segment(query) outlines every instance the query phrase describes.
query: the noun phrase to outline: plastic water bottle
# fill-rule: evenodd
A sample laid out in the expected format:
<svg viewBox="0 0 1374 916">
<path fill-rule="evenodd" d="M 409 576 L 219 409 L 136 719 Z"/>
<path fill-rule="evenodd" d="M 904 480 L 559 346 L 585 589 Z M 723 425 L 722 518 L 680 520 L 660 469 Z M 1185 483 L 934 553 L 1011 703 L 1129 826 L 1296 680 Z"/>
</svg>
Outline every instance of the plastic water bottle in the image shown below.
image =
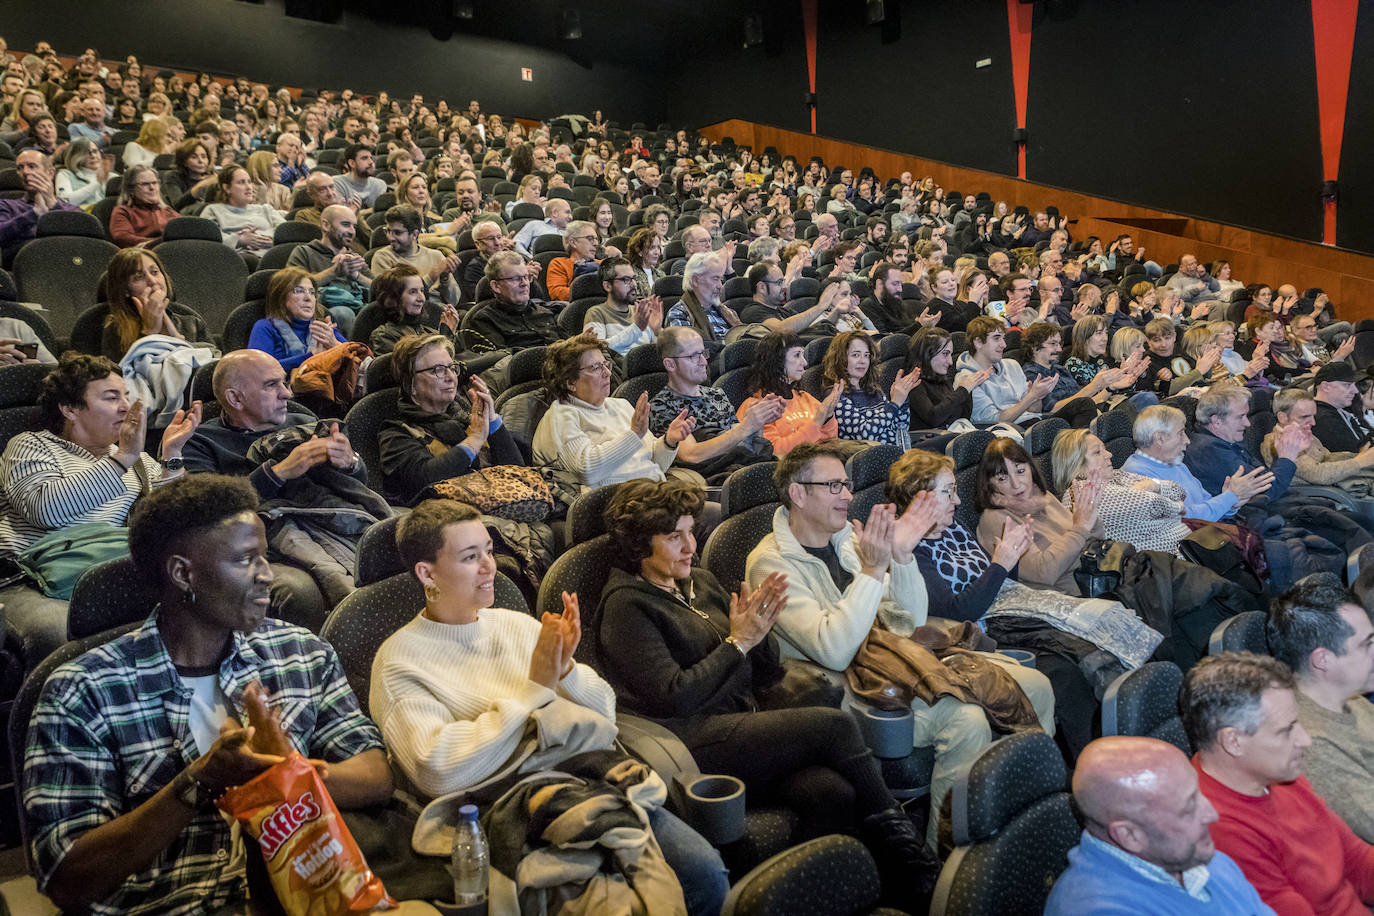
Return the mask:
<svg viewBox="0 0 1374 916">
<path fill-rule="evenodd" d="M 478 808 L 469 804 L 461 807 L 459 811 L 460 819 L 455 833 L 451 857 L 451 871 L 454 889 L 454 902 L 461 906 L 484 904 L 488 897 L 488 883 L 489 853 L 486 838 L 478 822 Z"/>
</svg>

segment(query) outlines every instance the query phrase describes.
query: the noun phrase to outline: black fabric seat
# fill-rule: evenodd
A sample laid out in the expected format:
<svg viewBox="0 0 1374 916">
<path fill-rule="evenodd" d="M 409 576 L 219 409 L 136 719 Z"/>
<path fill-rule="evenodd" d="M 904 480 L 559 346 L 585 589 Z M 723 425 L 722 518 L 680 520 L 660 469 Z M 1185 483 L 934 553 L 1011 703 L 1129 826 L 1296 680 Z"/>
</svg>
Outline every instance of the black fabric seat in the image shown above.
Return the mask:
<svg viewBox="0 0 1374 916">
<path fill-rule="evenodd" d="M 613 392 L 611 396 L 629 401 L 632 405 L 636 404 L 641 394 L 646 394 L 651 399 L 668 384 L 668 376 L 666 372 L 652 372 L 629 378 L 618 386 Z"/>
<path fill-rule="evenodd" d="M 1224 621 L 1215 628 L 1209 640 L 1208 654 L 1213 655 L 1231 651 L 1247 651 L 1262 654 L 1270 654 L 1266 630 L 1266 614 L 1262 611 L 1245 611 Z"/>
<path fill-rule="evenodd" d="M 710 534 L 701 553 L 701 565 L 710 571 L 727 591 L 737 591 L 745 579 L 746 563 L 749 552 L 765 537 L 772 532 L 774 515 L 780 503 L 759 504 L 724 518 Z"/>
<path fill-rule="evenodd" d="M 192 217 L 178 217 L 168 223 L 164 233 L 164 240 L 156 249 L 165 267 L 175 300 L 196 310 L 204 318 L 212 334 L 218 334 L 226 324 L 228 316 L 242 301 L 240 294 L 249 275 L 248 267 L 240 256 L 221 241 L 218 227 L 211 220 Z"/>
<path fill-rule="evenodd" d="M 130 623 L 119 627 L 64 644 L 44 659 L 26 675 L 13 701 L 7 726 L 7 738 L 9 746 L 9 766 L 17 784 L 22 773 L 29 730 L 42 689 L 49 676 L 61 665 L 134 629 L 137 624 Z M 32 856 L 32 830 L 24 804 L 18 803 L 17 808 L 20 839 L 29 875 L 36 873 L 36 865 Z"/>
<path fill-rule="evenodd" d="M 345 417 L 351 441 L 355 450 L 367 466 L 369 480 L 373 489 L 381 492 L 383 476 L 381 467 L 378 437 L 383 423 L 399 414 L 400 388 L 390 388 L 368 394 L 352 406 Z"/>
<path fill-rule="evenodd" d="M 1133 435 L 1133 414 L 1125 410 L 1115 409 L 1098 416 L 1092 425 L 1093 432 L 1103 443 L 1111 455 L 1113 467 L 1119 469 L 1135 450 Z"/>
<path fill-rule="evenodd" d="M 51 372 L 53 367 L 39 363 L 23 363 L 0 368 L 0 409 L 31 405 L 35 404 L 44 378 Z"/>
<path fill-rule="evenodd" d="M 1173 662 L 1161 661 L 1148 663 L 1117 678 L 1104 693 L 1102 704 L 1102 732 L 1103 736 L 1120 735 L 1151 737 L 1176 745 L 1185 755 L 1192 756 L 1192 748 L 1182 724 L 1178 702 L 1183 673 Z"/>
<path fill-rule="evenodd" d="M 1041 916 L 1052 884 L 1067 866 L 1067 852 L 1078 843 L 1081 828 L 1073 813 L 1064 759 L 1053 739 L 1037 729 L 1008 736 L 990 745 L 959 778 L 950 792 L 954 850 L 943 866 L 930 909 L 930 916 Z"/>
<path fill-rule="evenodd" d="M 720 501 L 723 518 L 740 513 L 757 505 L 778 503 L 779 499 L 773 477 L 778 462 L 770 461 L 752 464 L 732 472 L 722 484 Z"/>
<path fill-rule="evenodd" d="M 1048 417 L 1033 424 L 1027 431 L 1025 438 L 1025 446 L 1038 467 L 1047 485 L 1053 490 L 1053 470 L 1051 460 L 1051 450 L 1055 439 L 1059 433 L 1069 428 L 1068 421 L 1058 417 Z"/>
<path fill-rule="evenodd" d="M 856 916 L 875 913 L 881 888 L 877 867 L 867 849 L 856 839 L 839 835 L 827 835 L 796 845 L 763 861 L 733 885 L 723 905 L 721 916 Z"/>
<path fill-rule="evenodd" d="M 568 547 L 588 542 L 606 533 L 604 514 L 620 484 L 610 484 L 581 493 L 569 506 L 566 518 L 565 540 Z"/>
<path fill-rule="evenodd" d="M 97 303 L 100 281 L 106 268 L 119 249 L 102 237 L 98 221 L 86 214 L 78 214 L 90 220 L 96 227 L 96 237 L 59 235 L 38 237 L 23 245 L 14 258 L 12 269 L 20 300 L 41 304 L 45 308 L 53 332 L 59 337 L 67 337 L 80 314 Z M 60 215 L 52 212 L 45 217 Z"/>
</svg>

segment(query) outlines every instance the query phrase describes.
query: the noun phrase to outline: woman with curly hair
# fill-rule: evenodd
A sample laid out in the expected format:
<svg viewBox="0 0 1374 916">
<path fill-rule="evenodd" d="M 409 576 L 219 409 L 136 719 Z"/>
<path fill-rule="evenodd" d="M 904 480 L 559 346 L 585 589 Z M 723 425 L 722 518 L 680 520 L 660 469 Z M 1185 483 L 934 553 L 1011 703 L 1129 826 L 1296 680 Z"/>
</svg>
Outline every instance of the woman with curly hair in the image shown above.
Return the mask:
<svg viewBox="0 0 1374 916">
<path fill-rule="evenodd" d="M 859 831 L 879 861 L 889 893 L 914 895 L 917 873 L 935 866 L 911 822 L 893 800 L 852 716 L 838 709 L 816 706 L 782 707 L 770 692 L 784 676 L 776 639 L 769 633 L 787 601 L 787 576 L 773 572 L 754 590 L 743 584 L 738 594 L 728 594 L 710 571 L 691 565 L 696 545 L 693 531 L 706 503 L 703 490 L 683 482 L 636 480 L 619 486 L 606 512 L 618 566 L 606 581 L 592 634 L 602 667 L 622 709 L 660 721 L 683 740 L 704 772 L 728 774 L 743 780 L 751 799 L 771 799 L 797 812 L 806 837 Z"/>
</svg>

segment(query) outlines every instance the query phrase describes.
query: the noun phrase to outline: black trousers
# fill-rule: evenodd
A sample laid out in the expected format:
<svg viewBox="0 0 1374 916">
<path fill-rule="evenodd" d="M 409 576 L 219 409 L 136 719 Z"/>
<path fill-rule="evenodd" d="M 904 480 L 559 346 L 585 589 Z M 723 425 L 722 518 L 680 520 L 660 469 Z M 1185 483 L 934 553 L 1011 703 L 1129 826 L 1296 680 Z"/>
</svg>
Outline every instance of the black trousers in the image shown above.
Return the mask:
<svg viewBox="0 0 1374 916">
<path fill-rule="evenodd" d="M 805 707 L 703 717 L 677 730 L 703 772 L 735 776 L 744 782 L 750 799 L 758 799 L 791 808 L 801 817 L 803 834 L 808 838 L 837 832 L 854 833 L 856 812 L 860 818 L 897 805 L 884 783 L 877 764 L 862 739 L 855 720 L 850 713 L 828 707 Z"/>
</svg>

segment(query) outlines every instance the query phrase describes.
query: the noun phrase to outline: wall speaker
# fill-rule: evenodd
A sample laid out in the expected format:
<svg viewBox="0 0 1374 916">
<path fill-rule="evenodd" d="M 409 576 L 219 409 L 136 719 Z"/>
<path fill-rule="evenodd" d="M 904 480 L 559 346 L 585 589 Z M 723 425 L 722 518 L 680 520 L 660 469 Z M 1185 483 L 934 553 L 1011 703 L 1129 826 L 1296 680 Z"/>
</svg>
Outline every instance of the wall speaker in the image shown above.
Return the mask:
<svg viewBox="0 0 1374 916">
<path fill-rule="evenodd" d="M 1013 129 L 1012 134 L 1013 142 L 1017 144 L 1023 144 L 1027 143 L 1027 129 L 1018 127 Z"/>
<path fill-rule="evenodd" d="M 744 43 L 745 48 L 757 47 L 764 43 L 764 26 L 762 17 L 758 15 L 752 15 L 745 18 L 743 23 Z"/>
<path fill-rule="evenodd" d="M 574 9 L 564 10 L 563 17 L 562 39 L 571 41 L 579 40 L 583 37 L 579 11 Z"/>
<path fill-rule="evenodd" d="M 887 13 L 887 7 L 886 0 L 867 0 L 866 5 L 866 20 L 867 24 L 872 25 L 878 24 L 885 21 Z"/>
</svg>

